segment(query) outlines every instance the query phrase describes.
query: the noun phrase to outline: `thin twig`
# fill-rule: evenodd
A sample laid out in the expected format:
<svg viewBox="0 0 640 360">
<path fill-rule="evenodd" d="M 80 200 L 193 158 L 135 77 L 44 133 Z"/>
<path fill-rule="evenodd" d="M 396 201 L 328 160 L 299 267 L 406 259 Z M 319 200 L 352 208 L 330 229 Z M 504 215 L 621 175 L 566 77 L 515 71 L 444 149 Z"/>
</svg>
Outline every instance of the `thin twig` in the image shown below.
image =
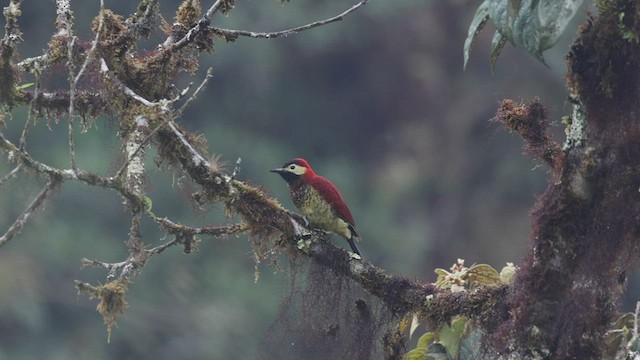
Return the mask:
<svg viewBox="0 0 640 360">
<path fill-rule="evenodd" d="M 68 47 L 68 61 L 69 77 L 71 81 L 70 88 L 70 98 L 68 112 L 68 136 L 69 150 L 71 169 L 75 171 L 77 169 L 77 165 L 75 155 L 74 127 L 74 114 L 76 87 L 76 83 L 73 79 L 74 66 L 73 59 L 73 50 L 77 37 L 70 35 L 71 42 L 70 40 Z"/>
<path fill-rule="evenodd" d="M 36 172 L 42 174 L 65 181 L 70 180 L 79 180 L 89 185 L 113 189 L 117 191 L 126 199 L 132 202 L 136 202 L 139 197 L 124 187 L 121 182 L 114 178 L 103 177 L 96 174 L 79 169 L 75 171 L 71 170 L 66 170 L 55 168 L 35 160 L 25 151 L 20 149 L 14 144 L 5 138 L 0 131 L 0 149 L 3 149 L 18 160 L 19 163 Z"/>
<path fill-rule="evenodd" d="M 110 270 L 114 268 L 120 268 L 126 265 L 126 261 L 115 263 L 108 263 L 90 259 L 85 258 L 81 258 L 81 266 L 82 268 L 89 267 L 102 267 L 108 270 Z"/>
<path fill-rule="evenodd" d="M 128 95 L 134 99 L 138 101 L 144 105 L 149 107 L 153 107 L 160 106 L 160 103 L 155 103 L 150 101 L 139 95 L 132 90 L 120 81 L 117 77 L 109 75 L 110 71 L 108 66 L 104 58 L 100 58 L 101 69 L 100 67 L 101 72 L 107 76 L 119 87 Z"/>
<path fill-rule="evenodd" d="M 31 119 L 31 111 L 29 111 L 28 115 L 25 121 L 21 135 L 19 141 L 19 149 L 22 150 L 26 147 L 26 139 L 30 125 Z"/>
<path fill-rule="evenodd" d="M 0 247 L 1 247 L 14 238 L 15 235 L 18 234 L 34 213 L 44 202 L 52 190 L 56 188 L 61 184 L 61 180 L 59 179 L 50 178 L 49 182 L 45 185 L 41 191 L 27 207 L 24 211 L 14 222 L 4 234 L 0 238 Z"/>
<path fill-rule="evenodd" d="M 17 174 L 20 170 L 22 166 L 22 165 L 20 162 L 10 173 L 6 175 L 1 179 L 0 180 L 0 187 L 4 185 L 4 183 L 17 175 Z"/>
<path fill-rule="evenodd" d="M 210 21 L 214 13 L 219 9 L 223 2 L 223 0 L 218 0 L 208 9 L 203 18 L 204 18 Z"/>
<path fill-rule="evenodd" d="M 210 66 L 210 68 L 208 68 L 207 72 L 203 80 L 200 85 L 194 92 L 176 112 L 173 118 L 176 119 L 180 117 L 186 109 L 191 103 L 191 102 L 195 100 L 197 96 L 204 88 L 208 82 L 209 80 L 213 75 L 213 70 Z"/>
<path fill-rule="evenodd" d="M 225 29 L 212 27 L 211 30 L 220 35 L 235 38 L 239 36 L 242 36 L 254 38 L 267 38 L 267 39 L 284 37 L 303 31 L 335 22 L 340 21 L 349 14 L 355 11 L 366 4 L 370 0 L 362 0 L 343 12 L 333 17 L 323 20 L 317 21 L 300 26 L 284 30 L 273 32 L 257 32 L 242 30 Z"/>
<path fill-rule="evenodd" d="M 178 239 L 177 235 L 174 239 L 165 243 L 152 248 L 145 250 L 150 254 L 155 255 L 161 253 L 168 248 L 177 244 L 178 243 Z"/>
<path fill-rule="evenodd" d="M 23 164 L 39 173 L 46 174 L 52 176 L 60 176 L 63 172 L 63 171 L 52 167 L 43 163 L 39 162 L 35 160 L 25 151 L 20 149 L 14 144 L 4 137 L 4 136 L 0 131 L 0 148 L 5 149 L 11 156 L 15 157 Z"/>
<path fill-rule="evenodd" d="M 73 118 L 73 112 L 70 111 L 69 116 L 68 123 L 68 139 L 69 147 L 70 163 L 72 171 L 77 171 L 78 168 L 77 165 L 75 154 L 74 128 L 73 123 L 74 123 Z M 73 105 L 74 91 L 71 92 L 70 110 L 72 109 Z"/>
<path fill-rule="evenodd" d="M 68 112 L 68 137 L 70 164 L 73 171 L 77 171 L 77 166 L 75 154 L 75 145 L 73 128 L 74 122 L 74 117 L 75 87 L 76 83 L 73 81 L 74 67 L 74 59 L 73 52 L 77 39 L 73 32 L 73 22 L 72 24 L 73 14 L 70 4 L 70 0 L 56 0 L 56 8 L 57 13 L 56 22 L 57 32 L 54 36 L 67 38 L 67 57 L 70 85 L 70 94 Z"/>
<path fill-rule="evenodd" d="M 89 259 L 85 258 L 81 258 L 81 268 L 90 267 L 102 267 L 108 270 L 107 280 L 108 282 L 114 280 L 116 277 L 116 272 L 121 269 L 128 265 L 131 261 L 131 259 L 128 259 L 122 262 L 114 263 L 108 263 Z"/>
<path fill-rule="evenodd" d="M 103 28 L 104 20 L 104 0 L 100 0 L 100 7 L 99 22 L 95 37 L 91 47 L 85 56 L 85 60 L 82 65 L 80 69 L 73 80 L 73 86 L 75 87 L 84 73 L 93 56 L 96 51 L 99 42 L 99 38 Z"/>
<path fill-rule="evenodd" d="M 155 127 L 137 146 L 137 148 L 130 153 L 127 157 L 126 161 L 116 173 L 113 177 L 117 179 L 120 178 L 130 163 L 138 153 L 148 142 L 159 129 L 166 125 L 170 118 L 168 118 Z"/>
</svg>

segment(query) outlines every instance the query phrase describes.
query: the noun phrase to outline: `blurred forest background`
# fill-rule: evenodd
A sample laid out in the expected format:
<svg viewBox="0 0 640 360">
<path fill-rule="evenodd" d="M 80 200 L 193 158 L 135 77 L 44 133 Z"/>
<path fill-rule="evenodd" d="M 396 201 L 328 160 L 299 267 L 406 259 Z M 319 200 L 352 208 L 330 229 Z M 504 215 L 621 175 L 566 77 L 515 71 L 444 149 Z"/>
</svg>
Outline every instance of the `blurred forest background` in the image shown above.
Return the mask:
<svg viewBox="0 0 640 360">
<path fill-rule="evenodd" d="M 367 260 L 393 273 L 428 282 L 435 281 L 435 267 L 447 268 L 459 258 L 500 268 L 507 262 L 518 263 L 527 245 L 530 209 L 546 185 L 546 169 L 522 154 L 520 137 L 505 133 L 498 124 L 490 122 L 502 97 L 527 102 L 538 96 L 548 106 L 558 141 L 565 139 L 560 117 L 571 112 L 564 84 L 564 59 L 579 23 L 585 20 L 587 8 L 580 12 L 558 45 L 544 54 L 548 68 L 521 49 L 507 46 L 491 74 L 489 53 L 492 31 L 484 31 L 474 46 L 467 71 L 462 71 L 462 46 L 478 1 L 374 0 L 345 20 L 285 38 L 272 40 L 241 38 L 235 43 L 216 42 L 216 52 L 206 58 L 197 75 L 184 74 L 180 87 L 201 81 L 209 65 L 215 72 L 205 91 L 179 122 L 207 138 L 210 153 L 220 154 L 230 169 L 239 156 L 243 165 L 239 178 L 262 186 L 293 210 L 284 181 L 267 171 L 294 157 L 305 157 L 318 172 L 334 181 L 348 201 L 364 240 L 360 245 Z M 254 266 L 246 236 L 221 240 L 203 239 L 197 252 L 186 256 L 177 246 L 152 259 L 128 291 L 128 309 L 107 345 L 107 333 L 93 301 L 77 295 L 73 280 L 105 281 L 103 269 L 80 269 L 81 257 L 115 262 L 125 258 L 129 222 L 116 192 L 69 182 L 15 240 L 0 249 L 0 359 L 108 359 L 123 358 L 196 359 L 253 358 L 258 345 L 277 314 L 288 283 L 286 274 L 261 264 L 259 281 L 254 283 Z M 272 32 L 332 16 L 352 5 L 348 0 L 294 0 L 282 6 L 275 0 L 239 0 L 228 18 L 217 14 L 212 23 L 221 27 Z M 188 199 L 189 182 L 181 190 L 179 174 L 157 170 L 149 173 L 154 214 L 192 225 L 231 223 L 220 206 L 198 212 Z M 117 119 L 99 119 L 86 134 L 77 133 L 78 165 L 84 169 L 104 174 L 117 170 L 120 151 Z M 20 52 L 23 58 L 41 54 L 54 30 L 55 2 L 51 1 L 23 2 L 20 25 L 24 34 Z M 40 124 L 32 129 L 26 149 L 38 160 L 68 168 L 67 125 L 63 123 Z M 12 181 L 0 189 L 0 224 L 3 232 L 22 211 L 39 185 L 34 181 Z M 90 23 L 98 11 L 99 1 L 74 1 L 77 34 L 91 42 Z M 26 119 L 26 108 L 15 109 L 6 133 L 16 140 Z M 637 275 L 632 277 L 623 310 L 630 310 L 640 294 Z M 133 1 L 105 1 L 107 7 L 125 15 L 135 11 Z M 152 223 L 142 231 L 146 243 L 159 244 L 164 236 Z M 180 1 L 161 1 L 162 13 L 170 23 Z M 46 87 L 66 86 L 65 80 L 51 75 L 43 79 Z M 150 51 L 164 39 L 159 30 L 148 42 Z M 12 168 L 6 160 L 0 161 L 1 177 Z"/>
</svg>

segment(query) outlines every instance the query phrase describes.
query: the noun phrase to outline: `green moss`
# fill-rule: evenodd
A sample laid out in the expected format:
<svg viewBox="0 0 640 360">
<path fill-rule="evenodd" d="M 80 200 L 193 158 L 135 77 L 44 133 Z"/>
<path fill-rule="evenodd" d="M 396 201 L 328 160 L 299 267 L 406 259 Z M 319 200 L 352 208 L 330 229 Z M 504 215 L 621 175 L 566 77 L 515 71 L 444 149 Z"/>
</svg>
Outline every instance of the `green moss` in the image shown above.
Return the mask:
<svg viewBox="0 0 640 360">
<path fill-rule="evenodd" d="M 87 283 L 76 282 L 76 286 L 79 292 L 86 293 L 92 299 L 99 299 L 100 301 L 97 306 L 97 310 L 103 318 L 106 327 L 108 332 L 108 341 L 110 341 L 112 328 L 116 325 L 117 318 L 123 315 L 127 306 L 125 296 L 128 289 L 128 282 L 122 278 L 103 285 L 97 286 L 93 286 Z"/>
<path fill-rule="evenodd" d="M 199 0 L 184 0 L 176 12 L 175 21 L 188 28 L 192 27 L 199 21 L 202 12 Z"/>
</svg>

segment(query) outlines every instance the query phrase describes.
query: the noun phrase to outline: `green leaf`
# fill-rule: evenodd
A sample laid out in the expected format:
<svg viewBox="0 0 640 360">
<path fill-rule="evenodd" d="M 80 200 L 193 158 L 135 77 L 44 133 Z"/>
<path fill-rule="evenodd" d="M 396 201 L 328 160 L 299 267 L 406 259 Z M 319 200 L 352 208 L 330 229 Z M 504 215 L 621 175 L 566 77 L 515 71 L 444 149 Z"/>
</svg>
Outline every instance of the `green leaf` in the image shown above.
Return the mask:
<svg viewBox="0 0 640 360">
<path fill-rule="evenodd" d="M 152 211 L 153 202 L 151 198 L 147 196 L 143 196 L 143 201 L 145 205 L 145 211 L 154 221 L 158 218 L 157 217 Z"/>
<path fill-rule="evenodd" d="M 451 360 L 452 358 L 447 351 L 447 348 L 441 343 L 433 343 L 426 348 L 425 355 L 425 360 Z"/>
<path fill-rule="evenodd" d="M 516 270 L 516 268 L 513 263 L 508 262 L 506 266 L 501 270 L 500 274 L 500 278 L 502 282 L 506 284 L 510 283 Z"/>
<path fill-rule="evenodd" d="M 441 268 L 437 268 L 433 271 L 437 274 L 436 286 L 441 287 L 445 280 L 450 274 L 447 270 Z"/>
<path fill-rule="evenodd" d="M 487 0 L 489 17 L 501 34 L 514 44 L 522 46 L 532 55 L 544 63 L 542 53 L 556 44 L 568 24 L 582 4 L 583 0 Z"/>
<path fill-rule="evenodd" d="M 434 332 L 428 332 L 424 334 L 418 339 L 418 342 L 416 348 L 420 348 L 424 349 L 430 344 L 434 341 L 436 336 Z"/>
<path fill-rule="evenodd" d="M 412 350 L 405 355 L 404 360 L 426 360 L 426 356 L 424 347 L 419 349 L 417 348 Z"/>
<path fill-rule="evenodd" d="M 449 274 L 450 273 L 446 270 L 441 268 L 437 268 L 433 271 L 439 276 L 445 276 Z"/>
<path fill-rule="evenodd" d="M 482 344 L 483 332 L 476 328 L 472 328 L 471 330 L 467 330 L 465 335 L 461 342 L 460 347 L 458 358 L 462 360 L 465 359 L 488 359 L 492 357 L 485 357 L 489 355 L 483 352 L 488 349 L 483 349 Z M 484 357 L 482 355 L 486 356 Z"/>
<path fill-rule="evenodd" d="M 21 90 L 28 88 L 34 85 L 34 83 L 28 83 L 24 84 L 16 86 L 16 89 Z"/>
<path fill-rule="evenodd" d="M 489 0 L 485 0 L 478 8 L 472 20 L 469 28 L 467 37 L 465 40 L 463 50 L 464 63 L 463 64 L 463 70 L 465 69 L 468 61 L 471 47 L 476 38 L 479 33 L 484 27 L 489 19 Z"/>
<path fill-rule="evenodd" d="M 494 71 L 497 60 L 507 42 L 507 38 L 502 35 L 498 30 L 494 34 L 491 45 L 491 55 L 490 53 L 491 67 L 492 71 Z"/>
<path fill-rule="evenodd" d="M 458 359 L 458 355 L 460 346 L 466 323 L 466 318 L 462 317 L 459 317 L 452 321 L 450 326 L 445 325 L 438 331 L 440 343 L 442 343 L 449 353 L 452 359 Z"/>
<path fill-rule="evenodd" d="M 428 345 L 432 343 L 435 339 L 436 335 L 432 332 L 429 332 L 422 335 L 419 339 L 416 348 L 410 351 L 405 355 L 404 360 L 427 360 L 426 350 Z"/>
<path fill-rule="evenodd" d="M 497 285 L 501 283 L 501 279 L 499 274 L 494 268 L 487 264 L 475 264 L 468 269 L 466 274 L 472 285 L 482 284 L 483 285 Z"/>
</svg>

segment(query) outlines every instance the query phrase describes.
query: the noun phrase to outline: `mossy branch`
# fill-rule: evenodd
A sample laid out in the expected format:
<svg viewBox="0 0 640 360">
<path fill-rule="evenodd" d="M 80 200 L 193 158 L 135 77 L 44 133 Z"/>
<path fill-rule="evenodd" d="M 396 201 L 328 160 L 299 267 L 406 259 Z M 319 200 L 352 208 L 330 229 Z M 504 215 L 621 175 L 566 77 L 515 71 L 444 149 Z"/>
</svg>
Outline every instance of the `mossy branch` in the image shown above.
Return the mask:
<svg viewBox="0 0 640 360">
<path fill-rule="evenodd" d="M 229 210 L 242 216 L 245 225 L 252 239 L 254 251 L 268 249 L 286 253 L 294 257 L 305 256 L 337 273 L 352 279 L 373 295 L 379 298 L 397 314 L 419 313 L 427 321 L 435 326 L 451 321 L 456 315 L 466 315 L 488 326 L 495 327 L 508 316 L 507 296 L 508 286 L 480 288 L 467 293 L 452 294 L 448 291 L 439 289 L 434 284 L 412 281 L 400 276 L 389 275 L 384 270 L 366 261 L 351 258 L 348 252 L 334 245 L 324 232 L 311 230 L 301 231 L 300 218 L 285 209 L 274 199 L 261 190 L 231 177 L 211 167 L 201 154 L 186 140 L 194 137 L 176 128 L 172 131 L 166 129 L 159 132 L 163 148 L 171 146 L 173 159 L 187 172 L 194 181 L 202 186 L 205 194 L 205 202 L 223 201 Z M 297 249 L 298 242 L 303 239 L 310 240 L 311 245 L 302 250 Z"/>
<path fill-rule="evenodd" d="M 231 176 L 214 166 L 205 152 L 203 139 L 184 130 L 176 120 L 185 108 L 174 109 L 175 104 L 184 94 L 175 95 L 173 84 L 179 71 L 195 71 L 197 64 L 196 52 L 182 50 L 193 49 L 211 51 L 214 36 L 229 38 L 240 36 L 263 38 L 280 37 L 337 22 L 365 5 L 369 0 L 362 0 L 334 17 L 275 33 L 257 33 L 240 30 L 226 30 L 209 27 L 213 14 L 219 11 L 227 14 L 233 6 L 232 0 L 217 0 L 202 14 L 195 2 L 185 1 L 176 17 L 186 27 L 174 33 L 155 51 L 137 54 L 135 45 L 141 36 L 147 35 L 159 13 L 157 1 L 141 0 L 136 13 L 126 19 L 103 6 L 93 25 L 94 37 L 88 49 L 73 36 L 73 17 L 68 0 L 58 0 L 56 27 L 46 54 L 25 60 L 14 66 L 15 44 L 20 38 L 16 20 L 20 13 L 18 0 L 12 0 L 5 16 L 7 23 L 0 51 L 0 102 L 5 105 L 30 104 L 36 114 L 53 113 L 95 117 L 105 113 L 121 120 L 120 129 L 126 161 L 116 176 L 102 176 L 85 171 L 75 162 L 72 120 L 69 127 L 70 169 L 59 169 L 33 159 L 24 149 L 15 145 L 0 132 L 0 147 L 19 165 L 18 171 L 29 170 L 50 180 L 25 211 L 25 222 L 54 189 L 71 180 L 114 190 L 124 198 L 131 217 L 129 237 L 126 242 L 129 252 L 125 260 L 113 263 L 83 259 L 83 266 L 103 267 L 108 272 L 106 285 L 96 285 L 77 282 L 78 290 L 100 300 L 98 309 L 110 331 L 126 306 L 125 296 L 128 286 L 150 258 L 179 243 L 188 254 L 195 247 L 199 236 L 206 235 L 217 237 L 249 232 L 257 263 L 276 253 L 284 253 L 293 258 L 304 257 L 353 280 L 385 303 L 397 314 L 417 313 L 433 324 L 445 323 L 461 313 L 486 323 L 504 308 L 504 289 L 489 289 L 454 295 L 429 283 L 422 283 L 391 275 L 368 262 L 350 258 L 347 252 L 333 245 L 325 233 L 303 228 L 301 218 L 286 209 L 261 189 L 236 179 L 238 166 Z M 241 224 L 213 227 L 189 227 L 154 215 L 150 210 L 151 200 L 144 194 L 145 182 L 144 154 L 146 147 L 158 145 L 161 162 L 181 167 L 202 189 L 199 198 L 201 205 L 222 202 L 228 211 L 242 217 Z M 44 89 L 32 92 L 15 89 L 19 71 L 37 74 L 55 64 L 66 64 L 70 69 L 69 91 L 54 91 Z M 140 221 L 146 215 L 175 238 L 157 246 L 148 248 L 142 240 Z M 96 76 L 96 91 L 78 90 L 79 79 Z M 298 247 L 298 242 L 303 239 L 312 243 L 302 251 Z M 205 83 L 207 79 L 184 105 L 188 105 Z"/>
<path fill-rule="evenodd" d="M 532 227 L 529 250 L 516 276 L 509 302 L 512 308 L 511 316 L 494 335 L 495 346 L 507 354 L 516 349 L 519 356 L 525 358 L 569 359 L 602 358 L 605 348 L 603 336 L 617 315 L 617 306 L 626 283 L 626 274 L 636 272 L 639 263 L 640 213 L 638 198 L 638 180 L 640 176 L 640 143 L 637 128 L 640 109 L 640 43 L 631 39 L 640 37 L 640 2 L 626 0 L 602 2 L 600 17 L 591 19 L 585 24 L 568 57 L 570 93 L 580 104 L 579 138 L 574 138 L 573 129 L 567 129 L 573 140 L 562 151 L 546 134 L 546 113 L 537 100 L 528 105 L 518 105 L 511 101 L 504 101 L 497 116 L 502 123 L 521 134 L 525 140 L 527 152 L 551 166 L 548 189 L 539 198 L 532 212 Z M 631 34 L 620 30 L 621 14 L 631 27 L 626 28 Z"/>
</svg>

